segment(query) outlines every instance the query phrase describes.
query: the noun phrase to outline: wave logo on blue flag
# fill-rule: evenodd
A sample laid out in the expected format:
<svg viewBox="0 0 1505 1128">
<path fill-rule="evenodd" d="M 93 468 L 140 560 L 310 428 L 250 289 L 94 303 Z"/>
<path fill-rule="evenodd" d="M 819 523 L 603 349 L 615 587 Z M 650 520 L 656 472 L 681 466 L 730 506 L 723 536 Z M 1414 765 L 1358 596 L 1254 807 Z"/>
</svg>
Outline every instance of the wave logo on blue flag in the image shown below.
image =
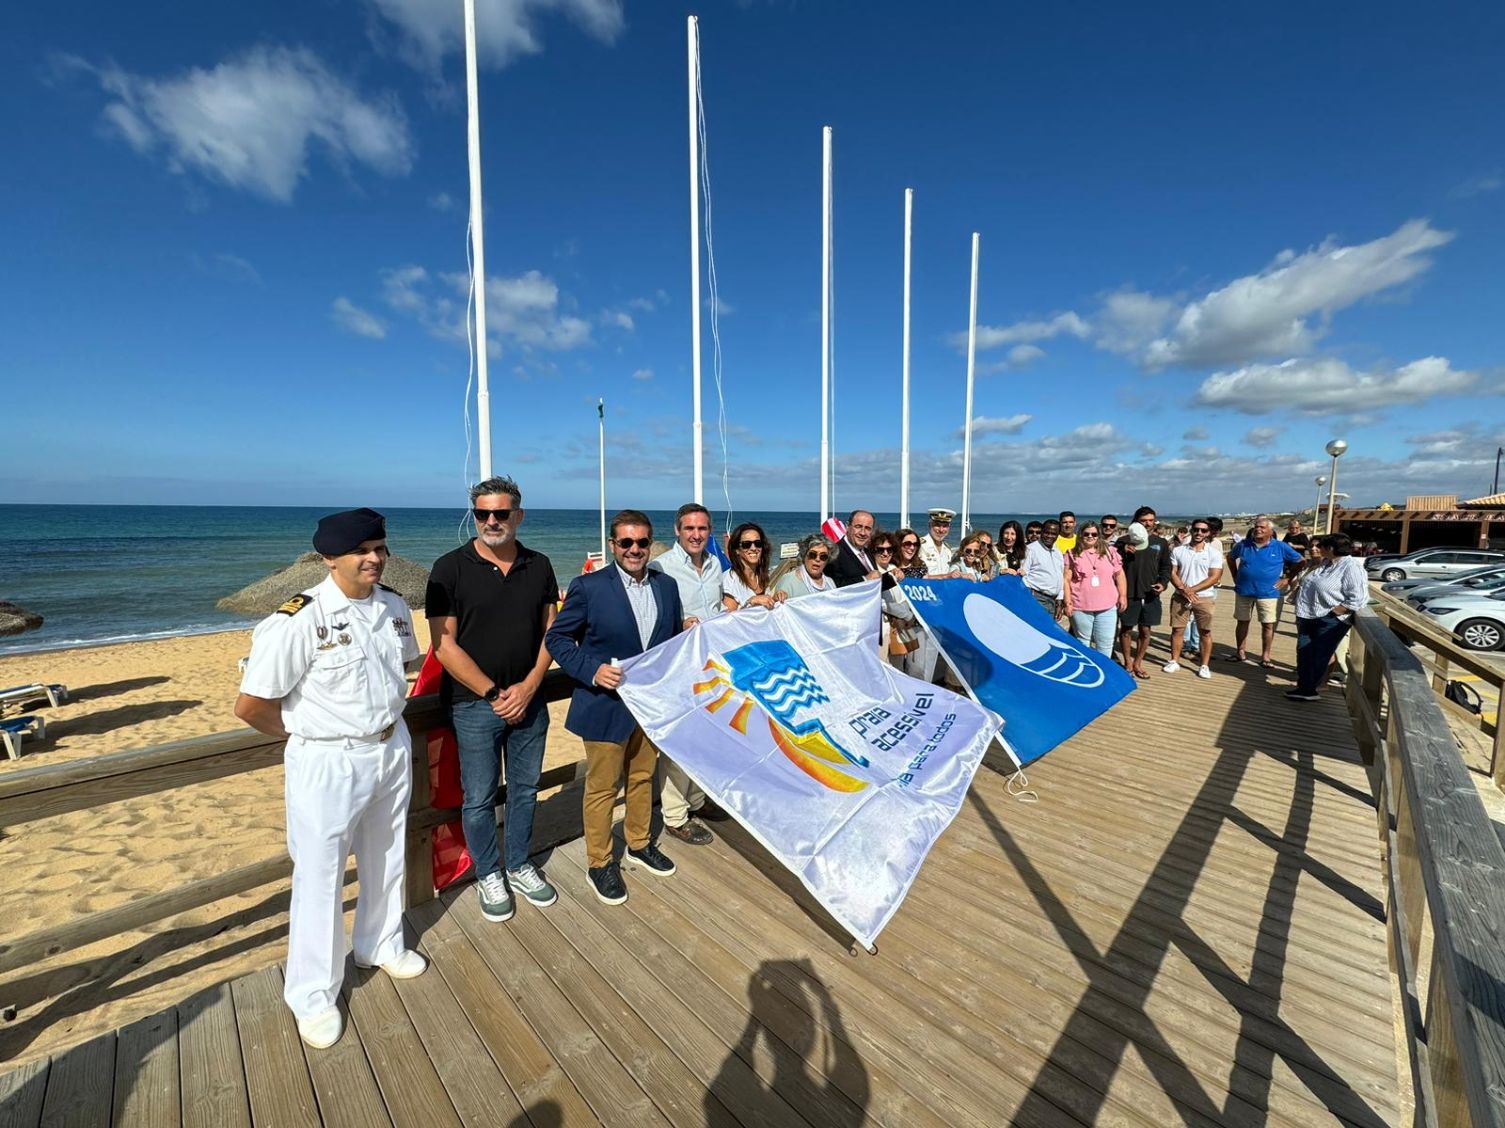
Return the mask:
<svg viewBox="0 0 1505 1128">
<path fill-rule="evenodd" d="M 1037 760 L 1134 690 L 1134 679 L 1109 658 L 1083 646 L 1059 629 L 1017 576 L 1003 576 L 981 585 L 965 580 L 906 580 L 900 585 L 944 653 L 979 702 L 1006 718 L 1005 742 L 1021 765 Z"/>
<path fill-rule="evenodd" d="M 804 661 L 786 640 L 776 639 L 745 645 L 706 662 L 704 669 L 716 675 L 691 687 L 697 695 L 709 694 L 702 707 L 713 714 L 740 698 L 737 710 L 727 720 L 729 728 L 746 735 L 748 718 L 756 702 L 767 714 L 768 727 L 777 747 L 795 766 L 832 791 L 857 792 L 868 786 L 868 781 L 849 774 L 842 767 L 870 767 L 868 758 L 850 752 L 833 738 L 813 707 L 832 702 Z M 812 714 L 800 720 L 800 713 Z"/>
<path fill-rule="evenodd" d="M 794 874 L 852 935 L 868 946 L 897 909 L 932 845 L 957 814 L 984 754 L 1002 724 L 996 714 L 967 698 L 901 673 L 880 659 L 881 593 L 876 580 L 780 603 L 716 616 L 641 655 L 622 661 L 621 697 L 650 740 Z"/>
</svg>

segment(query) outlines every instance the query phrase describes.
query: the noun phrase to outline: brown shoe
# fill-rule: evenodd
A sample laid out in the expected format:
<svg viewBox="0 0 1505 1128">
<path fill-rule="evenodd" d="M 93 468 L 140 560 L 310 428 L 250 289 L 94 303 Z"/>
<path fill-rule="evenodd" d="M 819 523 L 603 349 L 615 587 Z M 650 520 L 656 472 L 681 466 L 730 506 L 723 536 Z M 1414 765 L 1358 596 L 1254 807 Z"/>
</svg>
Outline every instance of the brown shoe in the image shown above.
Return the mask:
<svg viewBox="0 0 1505 1128">
<path fill-rule="evenodd" d="M 694 819 L 690 819 L 683 825 L 676 827 L 666 825 L 663 831 L 677 840 L 690 845 L 706 845 L 714 841 L 714 837 L 708 829 Z"/>
</svg>

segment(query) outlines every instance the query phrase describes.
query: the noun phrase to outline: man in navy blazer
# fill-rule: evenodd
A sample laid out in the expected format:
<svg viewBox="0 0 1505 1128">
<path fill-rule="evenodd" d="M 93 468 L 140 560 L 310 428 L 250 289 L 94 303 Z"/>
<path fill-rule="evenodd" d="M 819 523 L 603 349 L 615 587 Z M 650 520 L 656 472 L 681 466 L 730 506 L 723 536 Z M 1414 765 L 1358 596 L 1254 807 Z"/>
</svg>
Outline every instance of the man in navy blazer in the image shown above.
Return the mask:
<svg viewBox="0 0 1505 1128">
<path fill-rule="evenodd" d="M 545 644 L 553 659 L 577 682 L 566 719 L 566 729 L 583 739 L 587 764 L 583 806 L 583 822 L 590 877 L 598 899 L 607 904 L 623 904 L 628 894 L 612 849 L 612 815 L 619 778 L 626 779 L 625 860 L 658 876 L 672 875 L 676 868 L 649 837 L 657 753 L 616 691 L 624 676 L 615 661 L 634 656 L 671 638 L 682 629 L 684 616 L 677 586 L 673 578 L 647 568 L 653 532 L 650 519 L 639 511 L 623 510 L 613 518 L 610 530 L 614 564 L 571 581 L 562 607 L 546 635 Z"/>
</svg>

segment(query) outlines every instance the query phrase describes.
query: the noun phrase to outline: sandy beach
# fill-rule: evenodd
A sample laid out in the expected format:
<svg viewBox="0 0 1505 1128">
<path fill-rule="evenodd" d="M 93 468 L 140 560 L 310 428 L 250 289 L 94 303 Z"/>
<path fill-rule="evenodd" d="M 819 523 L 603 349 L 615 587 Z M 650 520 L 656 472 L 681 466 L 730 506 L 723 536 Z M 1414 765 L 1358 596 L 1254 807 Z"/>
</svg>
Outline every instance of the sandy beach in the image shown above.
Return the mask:
<svg viewBox="0 0 1505 1128">
<path fill-rule="evenodd" d="M 0 829 L 0 916 L 9 935 L 22 935 L 235 867 L 285 853 L 281 767 L 274 767 Z M 0 1061 L 18 1063 L 144 1016 L 201 989 L 277 961 L 286 949 L 286 881 L 251 891 L 0 977 Z M 27 744 L 22 761 L 0 761 L 0 772 L 34 768 L 242 728 L 231 711 L 239 682 L 237 660 L 249 652 L 249 630 L 0 657 L 0 686 L 42 681 L 65 683 L 73 699 L 47 711 L 47 740 Z M 563 730 L 564 703 L 554 704 L 546 767 L 575 761 L 583 755 L 580 742 Z M 426 621 L 418 619 L 420 645 L 427 646 Z"/>
</svg>

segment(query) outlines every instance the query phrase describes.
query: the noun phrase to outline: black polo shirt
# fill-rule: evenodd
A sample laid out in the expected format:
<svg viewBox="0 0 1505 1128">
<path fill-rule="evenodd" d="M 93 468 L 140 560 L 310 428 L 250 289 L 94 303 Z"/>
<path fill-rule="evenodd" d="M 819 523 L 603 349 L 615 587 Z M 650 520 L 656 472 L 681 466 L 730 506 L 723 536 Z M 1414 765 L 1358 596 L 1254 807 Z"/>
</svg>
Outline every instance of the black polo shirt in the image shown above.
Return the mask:
<svg viewBox="0 0 1505 1128">
<path fill-rule="evenodd" d="M 543 609 L 558 602 L 558 585 L 549 557 L 517 543 L 517 557 L 507 574 L 477 553 L 474 540 L 440 557 L 433 565 L 426 591 L 425 615 L 431 620 L 453 616 L 457 619 L 456 642 L 503 689 L 523 680 L 534 667 L 544 638 Z M 440 694 L 443 702 L 476 700 L 477 695 L 445 673 Z"/>
</svg>

